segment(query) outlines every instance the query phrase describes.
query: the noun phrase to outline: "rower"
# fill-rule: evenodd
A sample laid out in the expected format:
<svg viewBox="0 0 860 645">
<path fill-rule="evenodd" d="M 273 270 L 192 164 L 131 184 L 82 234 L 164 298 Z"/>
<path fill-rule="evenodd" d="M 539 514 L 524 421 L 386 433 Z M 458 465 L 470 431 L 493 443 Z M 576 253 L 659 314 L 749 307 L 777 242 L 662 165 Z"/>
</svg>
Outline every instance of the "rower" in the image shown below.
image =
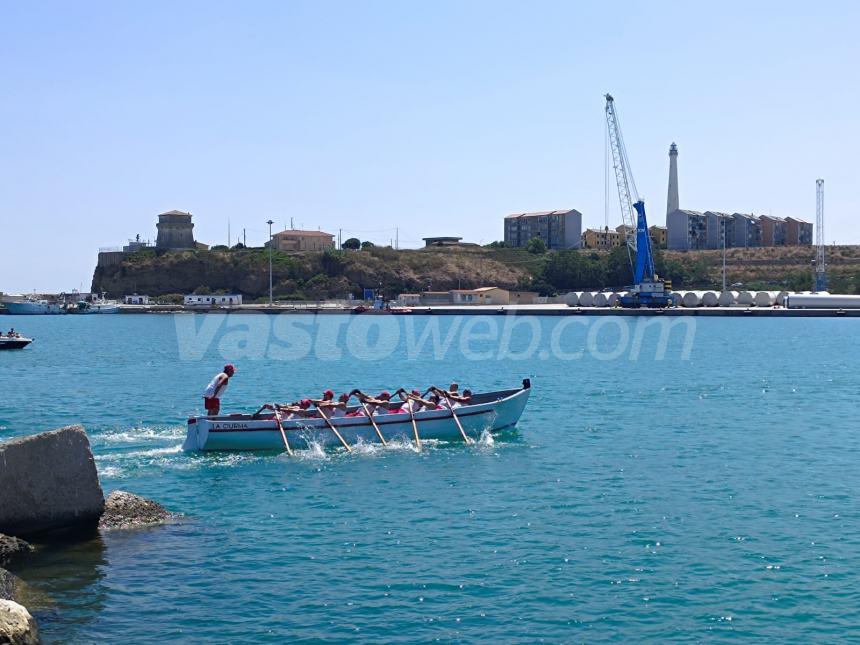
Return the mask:
<svg viewBox="0 0 860 645">
<path fill-rule="evenodd" d="M 390 403 L 391 395 L 385 390 L 376 397 L 369 396 L 357 388 L 350 393 L 350 397 L 354 395 L 358 397 L 359 401 L 365 404 L 370 414 L 384 414 L 389 412 L 388 406 Z M 362 409 L 357 412 L 357 415 L 364 415 L 364 410 Z"/>
<path fill-rule="evenodd" d="M 205 408 L 208 416 L 217 416 L 220 411 L 220 398 L 226 391 L 230 379 L 235 373 L 235 367 L 231 364 L 226 364 L 223 371 L 215 376 L 207 387 L 203 395 Z"/>
<path fill-rule="evenodd" d="M 448 408 L 455 408 L 468 404 L 471 400 L 471 390 L 467 389 L 463 391 L 462 395 L 458 392 L 459 388 L 457 383 L 452 383 L 448 391 L 443 390 L 435 386 L 431 386 L 430 390 L 437 394 L 441 397 L 441 406 Z"/>
<path fill-rule="evenodd" d="M 332 405 L 332 410 L 330 416 L 336 418 L 343 417 L 347 415 L 347 404 L 351 395 L 345 393 L 340 395 L 338 402 Z"/>
<path fill-rule="evenodd" d="M 308 399 L 303 399 L 286 406 L 276 406 L 279 412 L 287 412 L 283 419 L 287 420 L 295 418 L 304 418 L 314 416 L 314 413 L 308 411 L 311 405 L 311 401 Z"/>
<path fill-rule="evenodd" d="M 410 412 L 414 414 L 420 410 L 423 404 L 418 391 L 413 389 L 410 393 L 407 394 L 405 389 L 402 388 L 396 392 L 404 403 L 396 412 Z"/>
</svg>

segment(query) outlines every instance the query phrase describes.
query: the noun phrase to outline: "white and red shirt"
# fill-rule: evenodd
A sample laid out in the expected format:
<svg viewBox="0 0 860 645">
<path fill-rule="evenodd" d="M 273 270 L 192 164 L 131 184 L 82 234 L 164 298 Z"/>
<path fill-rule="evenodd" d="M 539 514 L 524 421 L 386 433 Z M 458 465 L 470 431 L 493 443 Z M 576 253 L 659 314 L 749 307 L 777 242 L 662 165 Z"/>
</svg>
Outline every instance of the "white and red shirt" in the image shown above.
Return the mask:
<svg viewBox="0 0 860 645">
<path fill-rule="evenodd" d="M 219 398 L 226 392 L 229 381 L 227 374 L 223 372 L 216 375 L 209 384 L 204 392 L 203 396 L 206 398 Z"/>
</svg>

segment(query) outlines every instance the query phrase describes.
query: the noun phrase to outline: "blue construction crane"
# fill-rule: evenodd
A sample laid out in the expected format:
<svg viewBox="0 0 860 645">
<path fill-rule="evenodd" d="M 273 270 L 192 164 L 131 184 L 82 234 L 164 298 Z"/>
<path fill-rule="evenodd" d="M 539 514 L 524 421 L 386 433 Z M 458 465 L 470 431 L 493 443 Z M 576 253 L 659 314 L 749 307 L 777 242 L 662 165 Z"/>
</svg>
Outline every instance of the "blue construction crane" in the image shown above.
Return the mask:
<svg viewBox="0 0 860 645">
<path fill-rule="evenodd" d="M 621 306 L 630 308 L 649 307 L 664 307 L 672 305 L 671 283 L 659 279 L 655 272 L 650 235 L 645 210 L 644 201 L 638 198 L 612 95 L 606 94 L 606 115 L 610 146 L 623 221 L 628 256 L 633 274 L 633 285 L 628 288 L 628 294 L 620 298 Z"/>
</svg>

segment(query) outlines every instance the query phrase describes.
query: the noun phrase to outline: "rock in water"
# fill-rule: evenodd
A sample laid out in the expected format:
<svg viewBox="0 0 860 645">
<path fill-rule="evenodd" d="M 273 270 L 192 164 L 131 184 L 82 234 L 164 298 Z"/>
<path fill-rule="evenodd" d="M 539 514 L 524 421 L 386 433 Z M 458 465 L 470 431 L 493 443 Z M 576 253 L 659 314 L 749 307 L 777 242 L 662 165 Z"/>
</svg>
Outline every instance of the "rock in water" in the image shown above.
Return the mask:
<svg viewBox="0 0 860 645">
<path fill-rule="evenodd" d="M 19 598 L 19 593 L 23 585 L 21 579 L 4 569 L 0 568 L 0 600 L 15 600 Z M 0 644 L 4 641 L 0 640 Z"/>
<path fill-rule="evenodd" d="M 8 536 L 0 533 L 0 566 L 3 566 L 14 559 L 32 553 L 34 549 L 30 544 L 18 538 Z"/>
<path fill-rule="evenodd" d="M 38 633 L 38 629 L 35 621 L 26 608 L 16 602 L 8 600 L 0 600 L 0 643 L 9 643 L 13 645 L 38 645 L 41 641 Z"/>
<path fill-rule="evenodd" d="M 117 490 L 110 493 L 105 504 L 105 510 L 99 522 L 99 529 L 107 529 L 130 528 L 166 522 L 176 516 L 167 510 L 159 504 L 155 502 L 131 493 Z"/>
<path fill-rule="evenodd" d="M 15 535 L 27 535 L 58 529 L 94 528 L 104 509 L 104 498 L 87 435 L 81 426 L 69 426 L 57 430 L 0 443 L 0 532 Z"/>
</svg>

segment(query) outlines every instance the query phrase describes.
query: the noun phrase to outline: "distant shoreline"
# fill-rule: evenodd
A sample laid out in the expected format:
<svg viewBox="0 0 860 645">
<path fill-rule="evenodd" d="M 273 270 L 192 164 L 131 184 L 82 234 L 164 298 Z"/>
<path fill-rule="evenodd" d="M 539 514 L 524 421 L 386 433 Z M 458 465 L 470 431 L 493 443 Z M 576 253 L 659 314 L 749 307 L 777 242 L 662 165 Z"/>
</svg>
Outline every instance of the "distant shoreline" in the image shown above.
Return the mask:
<svg viewBox="0 0 860 645">
<path fill-rule="evenodd" d="M 385 316 L 472 315 L 588 316 L 662 316 L 677 317 L 686 316 L 713 317 L 790 317 L 802 318 L 815 317 L 860 317 L 860 309 L 787 309 L 783 307 L 686 307 L 676 307 L 665 309 L 628 309 L 616 307 L 571 307 L 563 305 L 457 306 L 416 307 L 403 311 L 393 312 L 369 309 L 359 313 L 351 308 L 333 307 L 298 307 L 287 305 L 247 305 L 212 307 L 186 307 L 182 305 L 158 305 L 130 306 L 120 306 L 120 314 L 193 314 L 197 313 L 266 314 L 290 314 L 307 315 L 312 314 Z M 1 310 L 0 315 L 12 315 Z M 67 314 L 75 317 L 83 314 Z M 15 316 L 26 318 L 31 316 Z"/>
</svg>

